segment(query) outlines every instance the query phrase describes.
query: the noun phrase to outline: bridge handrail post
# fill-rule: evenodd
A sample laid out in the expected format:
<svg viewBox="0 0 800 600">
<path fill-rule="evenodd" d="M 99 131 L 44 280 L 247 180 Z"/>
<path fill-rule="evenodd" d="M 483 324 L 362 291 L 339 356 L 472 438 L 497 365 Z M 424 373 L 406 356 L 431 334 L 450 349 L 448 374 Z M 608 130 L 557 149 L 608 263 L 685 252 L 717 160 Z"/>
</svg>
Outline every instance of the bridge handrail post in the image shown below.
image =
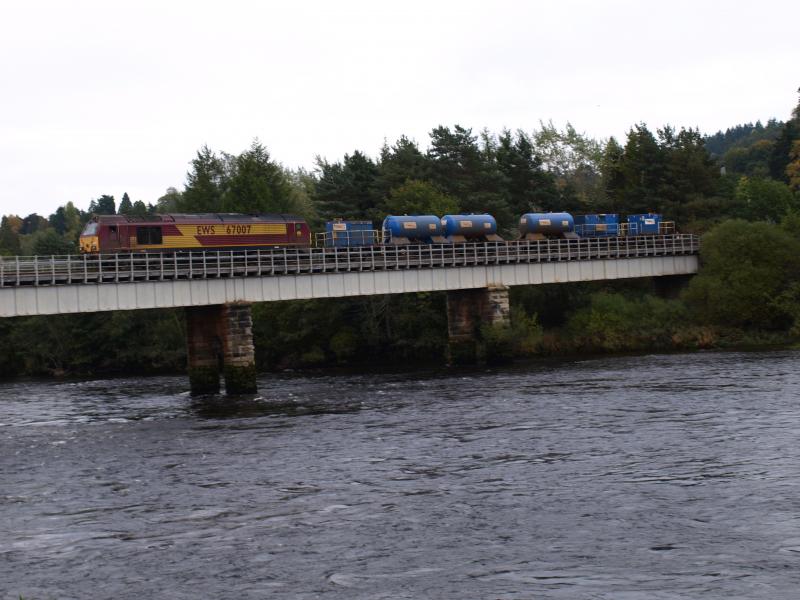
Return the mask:
<svg viewBox="0 0 800 600">
<path fill-rule="evenodd" d="M 54 285 L 56 284 L 55 261 L 55 255 L 51 255 L 50 257 L 51 267 L 51 284 Z"/>
<path fill-rule="evenodd" d="M 34 285 L 37 286 L 39 285 L 39 274 L 38 261 L 38 257 L 34 257 L 33 261 L 34 265 Z"/>
</svg>

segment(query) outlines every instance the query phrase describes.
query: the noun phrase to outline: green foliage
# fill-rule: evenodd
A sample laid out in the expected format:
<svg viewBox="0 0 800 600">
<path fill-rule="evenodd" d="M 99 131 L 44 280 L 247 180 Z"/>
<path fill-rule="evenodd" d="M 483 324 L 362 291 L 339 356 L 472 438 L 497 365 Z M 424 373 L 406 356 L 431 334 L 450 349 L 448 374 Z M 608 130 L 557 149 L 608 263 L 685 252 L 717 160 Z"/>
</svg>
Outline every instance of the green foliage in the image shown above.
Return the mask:
<svg viewBox="0 0 800 600">
<path fill-rule="evenodd" d="M 712 158 L 718 159 L 725 156 L 733 150 L 746 150 L 755 144 L 764 141 L 775 141 L 783 127 L 783 123 L 774 119 L 770 119 L 765 127 L 760 121 L 733 126 L 724 132 L 720 131 L 705 138 L 705 145 Z M 721 162 L 730 168 L 725 159 Z"/>
<path fill-rule="evenodd" d="M 17 373 L 37 375 L 46 374 L 143 373 L 181 370 L 185 364 L 185 331 L 180 311 L 168 310 L 143 310 L 136 311 L 6 319 L 0 321 L 6 328 L 0 344 L 0 363 L 11 363 L 15 369 L 3 372 L 6 376 Z"/>
<path fill-rule="evenodd" d="M 550 120 L 547 124 L 540 122 L 540 127 L 533 135 L 535 147 L 548 171 L 557 179 L 557 187 L 561 192 L 558 206 L 548 207 L 548 210 L 566 210 L 585 211 L 591 207 L 601 204 L 603 199 L 603 180 L 600 169 L 604 156 L 603 143 L 578 132 L 571 123 L 567 123 L 563 131 L 558 129 Z"/>
<path fill-rule="evenodd" d="M 800 279 L 800 241 L 780 227 L 766 223 L 735 220 L 722 223 L 703 237 L 701 248 L 702 270 L 691 282 L 683 297 L 698 322 L 731 327 L 787 329 L 792 323 L 793 312 L 787 308 L 793 284 Z"/>
<path fill-rule="evenodd" d="M 458 214 L 459 208 L 456 199 L 441 192 L 431 184 L 423 181 L 413 180 L 407 180 L 404 184 L 389 191 L 389 196 L 383 207 L 387 214 L 402 215 L 434 215 L 441 216 L 447 214 Z"/>
<path fill-rule="evenodd" d="M 662 299 L 652 296 L 645 296 L 641 298 L 628 298 L 624 294 L 600 292 L 591 295 L 588 306 L 578 310 L 569 318 L 566 329 L 574 348 L 595 351 L 625 351 L 672 347 L 673 334 L 686 322 L 686 310 L 679 301 Z"/>
<path fill-rule="evenodd" d="M 125 192 L 120 202 L 118 209 L 118 214 L 123 215 L 129 215 L 133 214 L 133 205 L 127 192 Z"/>
<path fill-rule="evenodd" d="M 480 329 L 480 357 L 488 364 L 502 364 L 510 362 L 517 356 L 528 356 L 533 355 L 540 351 L 544 332 L 537 320 L 536 314 L 529 316 L 520 307 L 513 307 L 510 322 L 484 325 Z"/>
<path fill-rule="evenodd" d="M 0 253 L 8 255 L 18 255 L 21 249 L 19 235 L 19 230 L 22 224 L 22 220 L 18 217 L 14 215 L 7 215 L 2 217 L 0 224 Z"/>
<path fill-rule="evenodd" d="M 798 208 L 797 200 L 787 185 L 779 181 L 768 179 L 757 179 L 745 176 L 741 177 L 734 193 L 734 199 L 735 203 L 732 207 L 731 213 L 737 217 L 750 220 L 764 220 L 772 222 L 777 222 L 790 211 Z"/>
<path fill-rule="evenodd" d="M 91 201 L 88 210 L 89 214 L 108 215 L 112 215 L 116 214 L 116 206 L 114 197 L 109 195 L 103 195 L 99 198 Z"/>
<path fill-rule="evenodd" d="M 77 250 L 76 245 L 52 229 L 49 229 L 35 233 L 33 242 L 31 254 L 41 256 L 74 254 Z"/>
<path fill-rule="evenodd" d="M 293 208 L 290 201 L 290 187 L 280 166 L 271 160 L 269 154 L 264 146 L 256 139 L 249 149 L 235 158 L 233 162 L 233 170 L 223 194 L 221 207 L 223 212 L 256 213 L 284 213 L 291 212 Z"/>
<path fill-rule="evenodd" d="M 774 144 L 769 161 L 769 167 L 770 175 L 773 179 L 788 182 L 788 178 L 787 169 L 792 161 L 792 153 L 795 141 L 800 140 L 800 100 L 792 113 L 792 118 L 785 123 L 781 131 Z"/>
<path fill-rule="evenodd" d="M 49 226 L 49 221 L 43 217 L 35 213 L 33 213 L 23 218 L 21 226 L 19 230 L 19 235 L 29 235 L 46 228 Z"/>
<path fill-rule="evenodd" d="M 226 169 L 226 161 L 218 156 L 206 146 L 202 146 L 191 163 L 192 169 L 187 173 L 185 189 L 180 200 L 173 197 L 181 211 L 201 213 L 206 212 L 220 212 L 222 205 L 222 196 L 228 181 L 229 175 Z"/>
<path fill-rule="evenodd" d="M 379 169 L 371 159 L 359 151 L 355 151 L 352 155 L 345 155 L 343 162 L 330 163 L 320 158 L 316 159 L 319 175 L 315 188 L 315 197 L 318 213 L 326 220 L 336 218 L 377 220 L 381 217 L 376 209 L 381 199 L 379 183 Z"/>
<path fill-rule="evenodd" d="M 508 192 L 509 209 L 515 217 L 532 211 L 561 210 L 561 196 L 554 176 L 543 169 L 543 162 L 529 136 L 520 130 L 513 136 L 509 130 L 504 130 L 498 138 L 494 156 L 499 170 L 504 178 L 504 184 Z"/>
<path fill-rule="evenodd" d="M 173 187 L 168 187 L 164 195 L 159 198 L 156 203 L 156 212 L 161 213 L 174 213 L 180 211 L 184 205 L 183 194 Z"/>
<path fill-rule="evenodd" d="M 424 181 L 429 180 L 431 168 L 427 158 L 419 149 L 417 143 L 402 135 L 391 147 L 385 144 L 381 150 L 379 168 L 380 175 L 379 184 L 384 195 L 391 189 L 401 186 L 408 180 Z"/>
</svg>

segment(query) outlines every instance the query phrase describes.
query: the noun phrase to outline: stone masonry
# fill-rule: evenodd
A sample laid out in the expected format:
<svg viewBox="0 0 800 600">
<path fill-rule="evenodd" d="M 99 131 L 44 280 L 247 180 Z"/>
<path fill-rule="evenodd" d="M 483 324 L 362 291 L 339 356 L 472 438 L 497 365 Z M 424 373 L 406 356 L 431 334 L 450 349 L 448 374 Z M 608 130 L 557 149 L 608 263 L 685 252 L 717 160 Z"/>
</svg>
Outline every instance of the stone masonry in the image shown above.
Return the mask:
<svg viewBox="0 0 800 600">
<path fill-rule="evenodd" d="M 256 393 L 256 373 L 252 331 L 251 305 L 246 303 L 229 304 L 186 308 L 188 360 L 188 369 L 192 394 L 216 393 L 220 390 L 220 372 L 224 373 L 226 393 L 231 394 Z"/>
<path fill-rule="evenodd" d="M 447 309 L 449 341 L 448 346 L 448 361 L 452 364 L 473 364 L 479 360 L 480 326 L 509 322 L 510 314 L 508 288 L 504 286 L 490 286 L 486 288 L 457 290 L 447 292 Z"/>
</svg>

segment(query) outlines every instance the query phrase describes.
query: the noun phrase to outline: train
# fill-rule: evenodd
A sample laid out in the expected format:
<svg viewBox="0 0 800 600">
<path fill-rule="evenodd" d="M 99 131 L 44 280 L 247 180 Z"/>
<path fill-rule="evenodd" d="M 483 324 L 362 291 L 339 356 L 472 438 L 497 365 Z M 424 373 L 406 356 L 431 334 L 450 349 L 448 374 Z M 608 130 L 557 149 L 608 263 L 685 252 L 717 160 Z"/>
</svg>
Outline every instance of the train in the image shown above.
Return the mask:
<svg viewBox="0 0 800 600">
<path fill-rule="evenodd" d="M 246 249 L 300 247 L 360 247 L 380 245 L 433 244 L 457 244 L 506 241 L 499 234 L 496 220 L 491 214 L 431 215 L 387 215 L 377 230 L 371 221 L 336 219 L 326 223 L 325 231 L 314 235 L 303 217 L 283 214 L 206 213 L 202 214 L 160 214 L 144 216 L 112 215 L 94 215 L 81 234 L 79 242 L 80 252 L 84 254 Z M 525 213 L 520 217 L 517 240 L 571 239 L 674 234 L 674 224 L 663 220 L 661 214 L 651 213 L 629 215 L 621 221 L 618 214 L 597 214 L 575 215 L 565 212 Z"/>
</svg>

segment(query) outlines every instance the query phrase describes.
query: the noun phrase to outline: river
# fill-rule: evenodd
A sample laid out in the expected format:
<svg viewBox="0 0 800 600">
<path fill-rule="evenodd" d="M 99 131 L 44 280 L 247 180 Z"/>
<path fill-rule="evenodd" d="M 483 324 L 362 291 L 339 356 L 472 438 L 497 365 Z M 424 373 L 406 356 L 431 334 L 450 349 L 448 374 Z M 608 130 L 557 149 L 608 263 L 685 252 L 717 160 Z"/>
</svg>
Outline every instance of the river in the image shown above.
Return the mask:
<svg viewBox="0 0 800 600">
<path fill-rule="evenodd" d="M 281 374 L 260 377 L 260 397 L 237 400 L 189 398 L 184 376 L 62 382 L 0 383 L 0 599 L 52 599 L 451 598 L 662 599 L 671 598 L 800 598 L 800 352 L 778 352 L 674 354 L 540 362 L 505 369 L 344 375 Z"/>
</svg>

